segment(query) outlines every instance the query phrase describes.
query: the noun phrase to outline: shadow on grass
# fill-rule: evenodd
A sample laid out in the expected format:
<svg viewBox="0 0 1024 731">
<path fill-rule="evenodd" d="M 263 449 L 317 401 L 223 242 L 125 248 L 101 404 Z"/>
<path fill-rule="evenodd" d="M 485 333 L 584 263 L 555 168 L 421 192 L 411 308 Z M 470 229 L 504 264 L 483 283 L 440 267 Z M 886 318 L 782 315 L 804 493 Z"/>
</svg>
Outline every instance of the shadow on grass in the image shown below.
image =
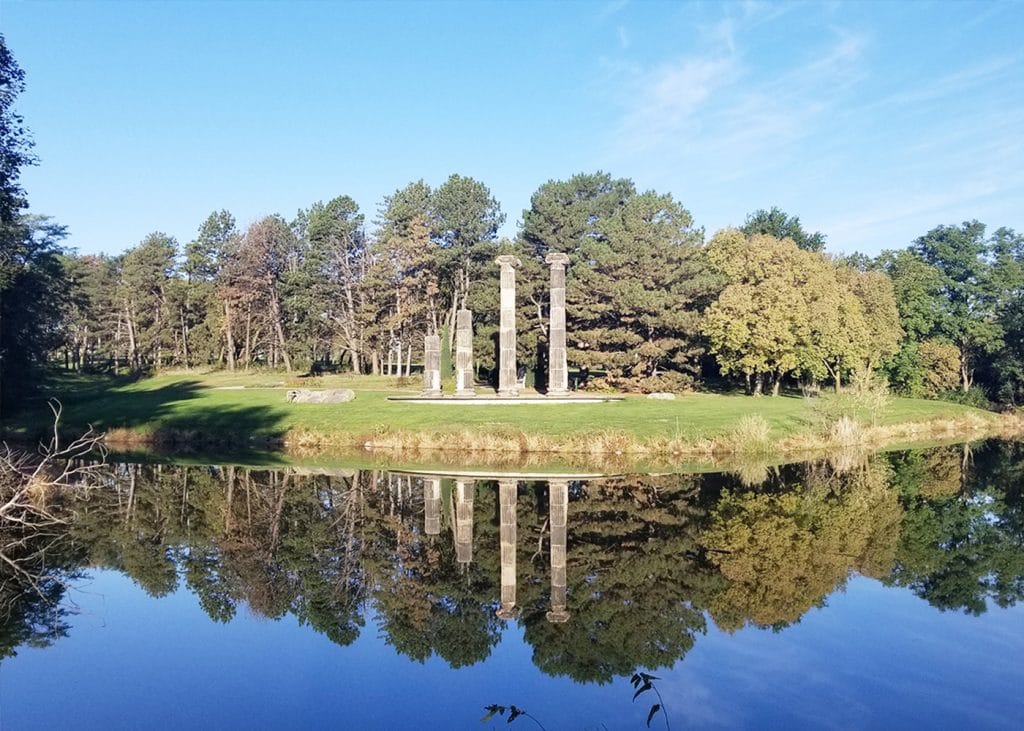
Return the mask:
<svg viewBox="0 0 1024 731">
<path fill-rule="evenodd" d="M 197 454 L 213 453 L 244 457 L 279 449 L 286 430 L 283 426 L 284 410 L 264 405 L 244 405 L 205 404 L 198 400 L 205 388 L 199 380 L 184 380 L 150 389 L 131 389 L 131 380 L 120 378 L 78 380 L 65 380 L 53 383 L 43 398 L 35 399 L 18 413 L 8 427 L 9 436 L 34 441 L 52 434 L 53 418 L 45 398 L 55 398 L 62 403 L 61 433 L 69 437 L 78 436 L 90 427 L 107 434 L 108 444 L 130 448 L 142 445 L 165 452 Z"/>
</svg>

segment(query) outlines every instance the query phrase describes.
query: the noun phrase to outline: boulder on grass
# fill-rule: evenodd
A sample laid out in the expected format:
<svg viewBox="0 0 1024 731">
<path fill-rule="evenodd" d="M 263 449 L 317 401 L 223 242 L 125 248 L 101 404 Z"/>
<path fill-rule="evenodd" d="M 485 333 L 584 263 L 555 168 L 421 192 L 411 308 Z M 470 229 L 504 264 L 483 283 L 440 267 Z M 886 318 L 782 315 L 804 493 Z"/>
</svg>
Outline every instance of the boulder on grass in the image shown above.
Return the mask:
<svg viewBox="0 0 1024 731">
<path fill-rule="evenodd" d="M 354 400 L 355 394 L 353 390 L 349 389 L 330 389 L 322 390 L 292 389 L 287 392 L 286 401 L 296 403 L 310 403 L 323 404 L 344 403 Z"/>
<path fill-rule="evenodd" d="M 675 400 L 677 396 L 673 393 L 667 392 L 655 392 L 647 394 L 646 398 L 654 400 Z"/>
</svg>

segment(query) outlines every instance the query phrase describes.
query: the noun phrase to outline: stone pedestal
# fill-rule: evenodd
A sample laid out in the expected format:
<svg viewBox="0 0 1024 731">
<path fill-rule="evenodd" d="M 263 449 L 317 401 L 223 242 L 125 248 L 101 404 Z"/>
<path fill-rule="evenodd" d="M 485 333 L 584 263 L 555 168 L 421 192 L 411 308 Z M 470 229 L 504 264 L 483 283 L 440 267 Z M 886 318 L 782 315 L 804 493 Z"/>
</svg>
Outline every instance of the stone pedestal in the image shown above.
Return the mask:
<svg viewBox="0 0 1024 731">
<path fill-rule="evenodd" d="M 515 268 L 520 265 L 519 259 L 508 254 L 495 258 L 500 267 L 500 311 L 498 396 L 513 396 L 519 395 L 516 358 L 516 308 L 515 285 Z"/>
<path fill-rule="evenodd" d="M 547 395 L 552 396 L 565 396 L 568 392 L 568 376 L 566 342 L 566 268 L 570 258 L 564 253 L 549 253 L 545 260 L 550 266 L 550 304 L 548 338 L 549 345 L 548 382 Z"/>
<path fill-rule="evenodd" d="M 513 619 L 516 615 L 516 593 L 517 579 L 516 575 L 517 525 L 517 494 L 518 482 L 514 480 L 499 480 L 500 546 L 501 584 L 500 608 L 495 612 L 498 617 L 504 619 Z"/>
<path fill-rule="evenodd" d="M 476 395 L 473 389 L 474 374 L 473 369 L 473 351 L 472 312 L 467 309 L 459 309 L 456 314 L 456 337 L 455 372 L 456 380 L 455 395 L 461 397 L 472 397 Z"/>
<path fill-rule="evenodd" d="M 551 611 L 546 613 L 546 620 L 553 623 L 564 623 L 571 617 L 567 609 L 567 582 L 566 563 L 567 539 L 568 480 L 550 480 L 549 485 L 550 564 L 551 570 L 551 586 L 550 591 Z"/>
<path fill-rule="evenodd" d="M 441 362 L 440 335 L 425 335 L 424 342 L 424 396 L 438 396 L 442 395 L 441 382 Z"/>
<path fill-rule="evenodd" d="M 424 533 L 428 536 L 436 536 L 440 535 L 441 517 L 440 513 L 441 507 L 441 478 L 424 478 Z"/>
<path fill-rule="evenodd" d="M 461 566 L 468 566 L 472 560 L 473 520 L 474 481 L 456 480 L 454 492 L 455 510 L 455 518 L 454 523 L 455 533 L 454 537 L 456 560 Z"/>
</svg>

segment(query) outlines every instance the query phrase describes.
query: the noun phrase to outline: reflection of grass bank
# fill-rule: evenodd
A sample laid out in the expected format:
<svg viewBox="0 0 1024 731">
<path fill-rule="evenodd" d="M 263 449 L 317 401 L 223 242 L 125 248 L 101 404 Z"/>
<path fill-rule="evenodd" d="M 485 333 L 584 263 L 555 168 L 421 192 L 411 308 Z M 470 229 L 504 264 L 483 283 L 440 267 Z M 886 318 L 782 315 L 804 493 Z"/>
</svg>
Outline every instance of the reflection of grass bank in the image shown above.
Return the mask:
<svg viewBox="0 0 1024 731">
<path fill-rule="evenodd" d="M 94 381 L 55 382 L 50 393 L 65 402 L 64 424 L 70 432 L 91 424 L 108 434 L 108 443 L 121 446 L 160 445 L 239 449 L 253 447 L 302 452 L 370 446 L 403 460 L 402 454 L 443 453 L 465 458 L 469 453 L 503 455 L 499 460 L 519 461 L 530 454 L 565 462 L 622 461 L 682 462 L 691 459 L 715 459 L 729 455 L 792 455 L 838 447 L 878 447 L 895 442 L 977 438 L 988 435 L 1021 432 L 1022 421 L 950 403 L 894 398 L 882 410 L 861 413 L 854 403 L 843 414 L 851 421 L 838 430 L 834 419 L 824 418 L 817 401 L 791 397 L 754 399 L 741 395 L 690 394 L 668 402 L 631 397 L 621 402 L 592 405 L 483 406 L 429 405 L 386 401 L 389 394 L 415 392 L 415 386 L 400 388 L 394 379 L 362 377 L 290 378 L 277 374 L 186 373 L 119 383 Z M 285 388 L 354 387 L 358 394 L 354 402 L 336 405 L 292 404 L 285 401 Z M 23 420 L 18 431 L 29 436 L 47 431 L 43 409 L 36 409 L 39 421 Z"/>
</svg>

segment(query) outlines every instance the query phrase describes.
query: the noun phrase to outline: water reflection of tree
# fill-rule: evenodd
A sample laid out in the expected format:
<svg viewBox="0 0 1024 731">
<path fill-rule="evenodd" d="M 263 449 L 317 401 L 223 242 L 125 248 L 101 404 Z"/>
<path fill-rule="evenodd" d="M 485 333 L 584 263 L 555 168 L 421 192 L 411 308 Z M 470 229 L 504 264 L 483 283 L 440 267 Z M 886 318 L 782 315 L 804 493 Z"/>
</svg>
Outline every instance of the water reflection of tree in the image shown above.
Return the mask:
<svg viewBox="0 0 1024 731">
<path fill-rule="evenodd" d="M 495 494 L 490 484 L 471 487 L 475 514 L 473 560 L 468 564 L 459 564 L 455 559 L 451 488 L 450 481 L 445 486 L 440 535 L 426 536 L 422 525 L 423 506 L 421 481 L 405 477 L 384 480 L 384 488 L 369 495 L 365 526 L 367 537 L 366 563 L 374 584 L 374 603 L 386 641 L 402 654 L 422 662 L 435 653 L 454 667 L 470 665 L 486 658 L 500 638 L 500 625 L 494 614 L 496 592 L 497 563 L 492 547 L 497 545 L 496 532 L 487 517 L 495 511 Z"/>
<path fill-rule="evenodd" d="M 897 560 L 887 583 L 907 587 L 939 609 L 961 610 L 971 614 L 983 614 L 990 600 L 1003 608 L 1024 599 L 1024 447 L 1019 443 L 990 443 L 974 453 L 963 448 L 945 448 L 926 454 L 909 454 L 899 459 L 895 482 L 906 510 Z"/>
<path fill-rule="evenodd" d="M 632 673 L 637 667 L 655 668 L 672 665 L 693 646 L 695 635 L 706 629 L 698 600 L 717 582 L 699 556 L 697 540 L 701 511 L 695 498 L 700 484 L 695 477 L 668 476 L 625 479 L 575 486 L 569 511 L 569 608 L 571 620 L 563 624 L 548 623 L 544 613 L 548 606 L 544 580 L 529 584 L 523 616 L 526 640 L 534 647 L 534 662 L 547 674 L 567 675 L 581 681 L 606 682 Z"/>
<path fill-rule="evenodd" d="M 472 554 L 455 545 L 453 482 L 444 482 L 439 520 L 426 529 L 423 479 L 374 471 L 332 475 L 242 468 L 119 465 L 110 489 L 90 490 L 63 506 L 71 520 L 45 540 L 57 542 L 40 554 L 40 542 L 24 541 L 22 560 L 45 555 L 35 568 L 54 579 L 37 590 L 0 570 L 0 605 L 6 619 L 0 632 L 0 652 L 61 636 L 68 628 L 61 607 L 63 580 L 85 565 L 121 570 L 152 596 L 165 596 L 183 581 L 214 621 L 229 621 L 241 606 L 271 619 L 291 615 L 342 646 L 357 638 L 371 604 L 384 639 L 403 655 L 422 661 L 437 655 L 455 668 L 479 662 L 492 652 L 505 621 L 520 621 L 537 665 L 545 672 L 598 682 L 678 662 L 704 630 L 706 615 L 727 631 L 744 626 L 779 627 L 797 621 L 856 572 L 908 587 L 938 607 L 981 612 L 989 600 L 1005 606 L 1019 600 L 1024 590 L 1024 455 L 1020 446 L 994 445 L 966 453 L 961 448 L 898 455 L 846 470 L 816 464 L 763 469 L 764 482 L 751 487 L 735 476 L 649 476 L 571 483 L 568 528 L 568 623 L 550 623 L 550 536 L 547 482 L 520 482 L 518 487 L 516 561 L 518 620 L 495 617 L 501 591 L 498 489 L 494 482 L 480 481 L 466 493 L 473 505 Z"/>
<path fill-rule="evenodd" d="M 67 540 L 67 534 L 57 526 L 27 530 L 23 527 L 0 526 L 0 660 L 16 655 L 18 646 L 46 647 L 69 632 L 68 616 L 72 610 L 64 600 L 68 584 L 80 576 L 78 569 L 84 558 L 80 549 Z"/>
<path fill-rule="evenodd" d="M 360 505 L 351 480 L 321 477 L 300 477 L 287 471 L 127 465 L 113 490 L 89 492 L 83 499 L 71 528 L 75 539 L 89 546 L 92 563 L 125 572 L 151 595 L 160 596 L 177 588 L 179 570 L 207 613 L 217 621 L 230 621 L 241 601 L 257 614 L 275 619 L 290 613 L 342 645 L 355 640 L 362 621 L 363 580 L 355 528 Z"/>
<path fill-rule="evenodd" d="M 843 585 L 852 571 L 870 575 L 883 575 L 892 563 L 899 534 L 901 510 L 896 494 L 887 489 L 890 470 L 879 462 L 844 473 L 814 467 L 802 469 L 787 480 L 784 491 L 769 483 L 759 490 L 740 491 L 726 488 L 712 511 L 708 526 L 700 538 L 710 560 L 726 581 L 724 589 L 709 598 L 708 609 L 717 624 L 728 631 L 738 629 L 749 623 L 763 627 L 781 627 L 799 620 L 807 610 L 822 604 L 828 595 Z"/>
</svg>

